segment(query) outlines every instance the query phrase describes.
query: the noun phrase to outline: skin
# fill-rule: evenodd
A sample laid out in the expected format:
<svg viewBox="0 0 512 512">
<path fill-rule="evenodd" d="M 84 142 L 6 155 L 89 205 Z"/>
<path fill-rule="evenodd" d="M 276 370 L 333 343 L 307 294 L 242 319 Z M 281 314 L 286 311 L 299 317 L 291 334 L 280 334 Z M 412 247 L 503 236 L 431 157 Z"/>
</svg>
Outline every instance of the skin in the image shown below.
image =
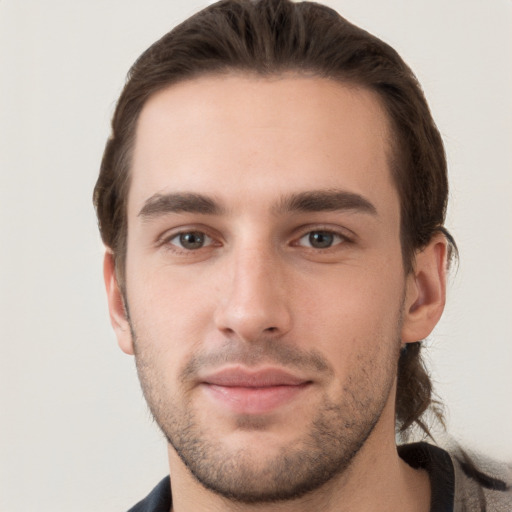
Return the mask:
<svg viewBox="0 0 512 512">
<path fill-rule="evenodd" d="M 391 140 L 388 120 L 375 94 L 322 78 L 287 75 L 271 78 L 234 74 L 203 77 L 177 84 L 150 97 L 138 121 L 128 205 L 128 232 L 125 297 L 120 293 L 110 251 L 106 252 L 104 269 L 111 319 L 122 350 L 135 355 L 140 380 L 151 411 L 169 440 L 169 459 L 174 511 L 209 510 L 391 510 L 429 511 L 429 486 L 428 476 L 407 466 L 397 455 L 394 439 L 394 401 L 398 352 L 403 344 L 425 338 L 437 323 L 444 308 L 446 241 L 436 235 L 425 249 L 417 252 L 413 272 L 405 276 L 401 255 L 399 198 L 390 173 Z M 305 383 L 272 407 L 257 394 L 221 397 L 205 378 L 225 369 L 247 372 L 284 371 Z M 303 485 L 320 473 L 316 460 L 325 459 L 328 474 L 308 489 Z M 311 197 L 314 191 L 324 204 L 332 199 L 332 207 L 325 211 Z M 301 479 L 300 472 L 311 467 L 312 474 Z M 289 198 L 309 198 L 309 206 Z"/>
</svg>

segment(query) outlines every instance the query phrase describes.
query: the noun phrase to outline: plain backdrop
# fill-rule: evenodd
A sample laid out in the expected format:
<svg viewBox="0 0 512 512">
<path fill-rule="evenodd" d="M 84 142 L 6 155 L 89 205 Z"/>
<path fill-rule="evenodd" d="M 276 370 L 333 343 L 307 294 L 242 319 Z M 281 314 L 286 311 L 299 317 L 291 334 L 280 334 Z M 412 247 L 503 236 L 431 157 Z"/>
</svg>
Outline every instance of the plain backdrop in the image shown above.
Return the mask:
<svg viewBox="0 0 512 512">
<path fill-rule="evenodd" d="M 132 359 L 119 350 L 109 324 L 101 274 L 102 248 L 97 231 L 91 196 L 113 109 L 129 66 L 144 49 L 180 21 L 208 3 L 202 0 L 45 0 L 0 0 L 0 318 L 0 512 L 123 511 L 140 499 L 167 473 L 165 444 L 148 413 L 137 382 Z M 447 223 L 458 243 L 461 255 L 460 267 L 450 280 L 448 304 L 443 320 L 428 341 L 429 361 L 439 394 L 447 404 L 449 429 L 458 440 L 498 458 L 512 458 L 512 264 L 512 2 L 508 0 L 365 0 L 328 1 L 346 17 L 392 44 L 416 72 L 423 86 L 447 148 L 451 185 L 451 204 Z"/>
</svg>

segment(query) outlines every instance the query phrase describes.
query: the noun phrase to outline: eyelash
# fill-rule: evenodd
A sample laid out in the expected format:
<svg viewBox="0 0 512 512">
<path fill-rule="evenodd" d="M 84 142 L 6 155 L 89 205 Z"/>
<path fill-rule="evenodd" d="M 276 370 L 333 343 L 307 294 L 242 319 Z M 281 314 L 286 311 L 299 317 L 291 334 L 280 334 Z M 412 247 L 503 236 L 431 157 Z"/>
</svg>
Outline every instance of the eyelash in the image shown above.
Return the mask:
<svg viewBox="0 0 512 512">
<path fill-rule="evenodd" d="M 339 245 L 353 242 L 350 238 L 343 233 L 332 229 L 320 228 L 309 230 L 300 236 L 293 245 L 295 245 L 318 251 L 324 252 L 329 250 L 329 249 L 333 250 Z M 313 234 L 318 234 L 327 235 L 333 238 L 334 240 L 330 246 L 326 247 L 315 247 L 311 245 L 301 245 L 300 241 L 307 237 L 309 238 L 309 242 L 311 243 L 311 238 Z"/>
<path fill-rule="evenodd" d="M 216 237 L 209 234 L 203 227 L 195 228 L 183 229 L 179 231 L 163 237 L 159 239 L 158 244 L 175 253 L 183 255 L 191 255 L 200 251 L 203 249 L 207 249 L 213 246 L 222 246 L 221 242 L 216 242 Z M 290 245 L 294 247 L 302 247 L 310 251 L 325 253 L 334 250 L 340 245 L 350 244 L 354 242 L 353 238 L 340 230 L 329 227 L 321 227 L 310 228 L 302 228 L 300 236 L 294 238 Z M 306 237 L 310 236 L 315 233 L 331 235 L 335 240 L 331 246 L 321 248 L 300 244 L 300 241 Z M 178 245 L 172 241 L 181 237 L 190 234 L 201 235 L 205 237 L 207 244 L 195 249 L 188 249 Z"/>
<path fill-rule="evenodd" d="M 193 227 L 188 229 L 181 229 L 181 230 L 161 237 L 157 242 L 157 246 L 161 246 L 170 251 L 179 255 L 192 255 L 198 252 L 202 249 L 205 249 L 214 245 L 221 246 L 220 242 L 216 242 L 216 238 L 210 234 L 202 227 L 193 228 Z M 172 241 L 186 235 L 203 235 L 208 242 L 208 244 L 194 249 L 188 249 L 184 247 L 181 247 Z"/>
</svg>

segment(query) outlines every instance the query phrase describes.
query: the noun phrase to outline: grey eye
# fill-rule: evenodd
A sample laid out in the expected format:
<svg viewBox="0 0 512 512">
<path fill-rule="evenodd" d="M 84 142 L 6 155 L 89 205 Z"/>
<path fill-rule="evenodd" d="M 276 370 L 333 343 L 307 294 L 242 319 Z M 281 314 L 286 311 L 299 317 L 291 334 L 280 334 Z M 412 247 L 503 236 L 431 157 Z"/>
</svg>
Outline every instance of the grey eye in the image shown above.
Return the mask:
<svg viewBox="0 0 512 512">
<path fill-rule="evenodd" d="M 309 242 L 312 247 L 319 248 L 326 248 L 332 246 L 334 239 L 334 235 L 331 233 L 323 231 L 316 232 L 311 232 L 309 235 Z"/>
<path fill-rule="evenodd" d="M 300 245 L 317 249 L 326 249 L 331 247 L 336 244 L 342 243 L 345 239 L 340 235 L 336 233 L 329 231 L 317 230 L 319 231 L 312 231 L 308 233 L 301 237 L 299 243 Z"/>
<path fill-rule="evenodd" d="M 189 232 L 184 232 L 177 235 L 173 237 L 169 242 L 180 247 L 187 250 L 195 250 L 200 249 L 211 243 L 213 240 L 204 233 L 196 231 Z"/>
</svg>

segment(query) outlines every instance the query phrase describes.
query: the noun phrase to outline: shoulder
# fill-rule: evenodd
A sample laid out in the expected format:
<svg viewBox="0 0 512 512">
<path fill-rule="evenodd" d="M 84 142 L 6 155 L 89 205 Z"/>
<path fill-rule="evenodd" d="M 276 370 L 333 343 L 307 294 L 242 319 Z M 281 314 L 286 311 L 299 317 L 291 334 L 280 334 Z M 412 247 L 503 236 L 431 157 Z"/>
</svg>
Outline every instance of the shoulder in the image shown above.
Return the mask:
<svg viewBox="0 0 512 512">
<path fill-rule="evenodd" d="M 485 510 L 489 512 L 512 512 L 512 463 L 500 462 L 468 450 L 459 446 L 449 448 L 449 452 L 453 462 L 455 478 L 455 512 L 470 510 Z"/>
<path fill-rule="evenodd" d="M 132 507 L 128 512 L 169 512 L 172 502 L 170 483 L 170 478 L 167 476 L 159 482 L 155 488 L 142 500 Z"/>
<path fill-rule="evenodd" d="M 497 512 L 512 512 L 512 464 L 496 461 L 469 450 L 451 441 L 446 441 L 439 446 L 421 442 L 398 446 L 399 455 L 412 467 L 426 470 L 430 476 L 432 492 L 432 510 L 452 510 L 456 512 L 470 512 L 474 511 Z"/>
</svg>

